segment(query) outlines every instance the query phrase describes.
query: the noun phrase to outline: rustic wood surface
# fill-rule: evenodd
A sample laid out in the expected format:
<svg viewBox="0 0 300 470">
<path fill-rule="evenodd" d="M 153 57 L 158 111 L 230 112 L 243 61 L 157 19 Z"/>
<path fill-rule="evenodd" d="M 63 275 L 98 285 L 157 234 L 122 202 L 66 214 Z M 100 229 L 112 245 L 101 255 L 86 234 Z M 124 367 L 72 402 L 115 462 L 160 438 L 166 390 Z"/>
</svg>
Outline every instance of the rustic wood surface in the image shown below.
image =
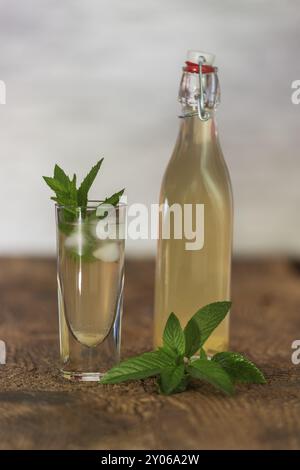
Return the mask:
<svg viewBox="0 0 300 470">
<path fill-rule="evenodd" d="M 1 259 L 0 264 L 0 338 L 6 341 L 8 348 L 7 364 L 0 367 L 0 449 L 247 449 L 300 449 L 300 367 L 291 363 L 291 342 L 300 338 L 300 270 L 298 264 L 282 260 L 237 261 L 233 265 L 233 300 L 231 349 L 248 354 L 264 371 L 268 379 L 268 385 L 241 386 L 234 397 L 228 399 L 208 386 L 199 387 L 182 394 L 166 397 L 157 394 L 152 379 L 143 382 L 101 387 L 96 384 L 73 384 L 60 378 L 57 367 L 58 345 L 55 266 L 54 260 L 40 259 Z M 132 261 L 127 263 L 123 347 L 123 357 L 151 348 L 153 280 L 153 261 Z"/>
</svg>

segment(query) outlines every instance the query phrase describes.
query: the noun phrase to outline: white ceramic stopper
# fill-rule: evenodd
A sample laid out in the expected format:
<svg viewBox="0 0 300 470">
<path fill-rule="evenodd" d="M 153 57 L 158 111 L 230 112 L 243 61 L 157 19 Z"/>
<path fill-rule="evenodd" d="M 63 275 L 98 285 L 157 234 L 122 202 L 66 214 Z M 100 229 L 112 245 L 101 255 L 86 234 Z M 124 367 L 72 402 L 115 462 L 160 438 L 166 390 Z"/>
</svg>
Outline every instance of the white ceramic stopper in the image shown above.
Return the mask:
<svg viewBox="0 0 300 470">
<path fill-rule="evenodd" d="M 201 56 L 205 58 L 205 64 L 209 65 L 213 65 L 215 59 L 215 55 L 210 53 L 203 52 L 201 51 L 189 50 L 187 53 L 187 61 L 197 64 L 198 64 L 199 60 L 200 55 Z"/>
</svg>

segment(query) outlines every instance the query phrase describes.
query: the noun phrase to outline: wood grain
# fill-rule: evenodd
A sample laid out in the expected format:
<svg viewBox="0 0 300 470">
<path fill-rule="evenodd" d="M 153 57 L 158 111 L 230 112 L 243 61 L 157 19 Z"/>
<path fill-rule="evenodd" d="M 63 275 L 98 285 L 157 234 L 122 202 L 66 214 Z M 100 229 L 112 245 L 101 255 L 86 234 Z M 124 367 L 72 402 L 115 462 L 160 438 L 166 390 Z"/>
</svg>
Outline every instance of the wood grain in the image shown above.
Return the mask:
<svg viewBox="0 0 300 470">
<path fill-rule="evenodd" d="M 283 449 L 300 449 L 300 367 L 291 363 L 291 342 L 300 338 L 300 264 L 278 259 L 234 262 L 233 271 L 233 294 L 234 306 L 232 314 L 231 348 L 247 354 L 265 371 L 269 385 L 240 386 L 235 396 L 228 398 L 206 386 L 195 388 L 183 394 L 166 397 L 157 394 L 153 380 L 112 386 L 72 384 L 60 378 L 57 368 L 58 345 L 55 262 L 47 259 L 0 259 L 0 336 L 7 344 L 7 365 L 0 367 L 0 449 Z M 123 357 L 151 348 L 153 277 L 153 261 L 131 261 L 127 263 L 123 344 Z"/>
</svg>

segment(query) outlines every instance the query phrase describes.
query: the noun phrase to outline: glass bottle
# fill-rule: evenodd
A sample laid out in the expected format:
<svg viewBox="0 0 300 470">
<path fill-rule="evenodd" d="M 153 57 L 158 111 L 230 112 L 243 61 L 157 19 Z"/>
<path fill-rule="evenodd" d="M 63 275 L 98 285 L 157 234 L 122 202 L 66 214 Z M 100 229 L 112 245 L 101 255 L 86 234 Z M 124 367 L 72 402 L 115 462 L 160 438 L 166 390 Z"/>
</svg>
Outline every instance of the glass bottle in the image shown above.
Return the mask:
<svg viewBox="0 0 300 470">
<path fill-rule="evenodd" d="M 191 316 L 200 308 L 208 303 L 230 299 L 230 284 L 233 210 L 230 178 L 219 142 L 215 116 L 215 110 L 219 102 L 220 95 L 217 68 L 213 66 L 214 55 L 189 50 L 188 59 L 184 68 L 180 86 L 179 98 L 182 108 L 181 124 L 176 144 L 163 178 L 160 195 L 159 235 L 156 268 L 155 289 L 155 303 L 154 340 L 155 346 L 161 345 L 161 340 L 166 321 L 171 312 L 176 313 L 183 328 Z M 171 228 L 169 239 L 161 234 L 170 222 L 170 209 L 175 203 L 184 209 L 184 205 L 192 205 L 194 214 L 196 205 L 202 208 L 202 235 L 196 249 L 187 249 L 188 241 L 183 229 L 181 239 Z M 229 349 L 229 314 L 206 342 L 205 347 L 208 354 Z"/>
</svg>

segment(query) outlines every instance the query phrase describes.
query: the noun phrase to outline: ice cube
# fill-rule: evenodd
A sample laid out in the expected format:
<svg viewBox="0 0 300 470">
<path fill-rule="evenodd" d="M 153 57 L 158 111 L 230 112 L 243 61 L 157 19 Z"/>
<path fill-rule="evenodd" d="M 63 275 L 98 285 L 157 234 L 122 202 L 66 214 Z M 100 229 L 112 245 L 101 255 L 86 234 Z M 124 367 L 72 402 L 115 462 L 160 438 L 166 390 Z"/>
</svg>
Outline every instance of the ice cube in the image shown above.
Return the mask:
<svg viewBox="0 0 300 470">
<path fill-rule="evenodd" d="M 94 257 L 105 262 L 114 262 L 118 261 L 120 255 L 120 251 L 119 246 L 117 242 L 108 242 L 110 243 L 105 243 L 94 251 L 93 254 Z"/>
<path fill-rule="evenodd" d="M 65 246 L 66 248 L 74 250 L 80 255 L 82 254 L 84 246 L 86 245 L 86 239 L 81 229 L 77 229 L 71 233 L 72 234 L 68 236 L 65 241 Z"/>
</svg>

